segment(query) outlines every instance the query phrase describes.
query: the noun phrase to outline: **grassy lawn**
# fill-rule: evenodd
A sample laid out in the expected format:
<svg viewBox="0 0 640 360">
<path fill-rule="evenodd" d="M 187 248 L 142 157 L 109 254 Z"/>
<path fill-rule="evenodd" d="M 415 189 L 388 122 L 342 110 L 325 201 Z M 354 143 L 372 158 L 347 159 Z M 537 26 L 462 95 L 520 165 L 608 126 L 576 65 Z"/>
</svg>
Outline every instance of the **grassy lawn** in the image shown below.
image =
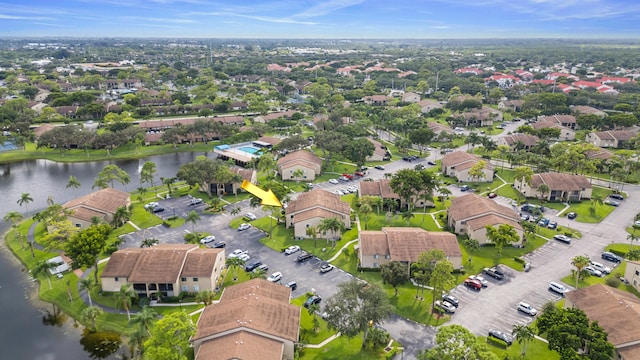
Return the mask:
<svg viewBox="0 0 640 360">
<path fill-rule="evenodd" d="M 470 253 L 468 247 L 460 246 L 463 256 L 463 265 L 467 273 L 459 275 L 460 283 L 469 274 L 481 273 L 484 267 L 491 267 L 498 264 L 504 264 L 516 270 L 520 271 L 524 268 L 522 264 L 514 260 L 515 257 L 519 257 L 534 250 L 548 242 L 546 240 L 537 236 L 532 238 L 526 243 L 524 248 L 504 247 L 500 257 L 497 256 L 495 247 L 491 246 L 484 246 Z"/>
<path fill-rule="evenodd" d="M 305 348 L 300 356 L 300 359 L 308 360 L 317 359 L 336 359 L 357 360 L 380 359 L 386 359 L 386 353 L 381 349 L 371 349 L 369 346 L 362 350 L 362 339 L 361 334 L 351 339 L 344 337 L 340 337 L 335 339 L 322 348 L 317 349 L 309 348 Z"/>
<path fill-rule="evenodd" d="M 575 220 L 576 221 L 586 223 L 598 223 L 607 217 L 615 208 L 615 207 L 604 204 L 596 204 L 594 213 L 593 207 L 594 208 L 592 201 L 585 200 L 578 203 L 572 203 L 569 208 L 564 213 L 565 217 L 568 212 L 576 212 L 578 215 Z M 592 196 L 601 198 L 605 200 L 607 196 L 613 192 L 610 189 L 594 186 Z"/>
<path fill-rule="evenodd" d="M 319 325 L 317 329 L 313 330 L 313 320 L 314 316 L 310 314 L 307 309 L 303 307 L 303 303 L 307 300 L 307 294 L 291 300 L 291 303 L 297 306 L 301 307 L 301 312 L 300 325 L 301 329 L 300 336 L 300 341 L 301 341 L 307 344 L 319 344 L 335 334 L 335 331 L 330 330 L 325 320 L 323 320 L 319 314 L 315 315 Z"/>
<path fill-rule="evenodd" d="M 626 262 L 622 261 L 617 267 L 613 268 L 611 274 L 601 277 L 585 275 L 581 276 L 579 283 L 579 287 L 582 288 L 593 285 L 598 284 L 605 284 L 607 279 L 612 278 L 616 278 L 624 276 L 624 274 L 626 267 Z M 576 284 L 575 277 L 575 269 L 576 268 L 572 267 L 572 274 L 564 277 L 562 281 L 573 286 Z M 630 285 L 621 284 L 618 289 L 631 293 L 637 296 L 640 296 L 640 294 Z M 622 244 L 613 244 L 616 245 L 624 245 Z M 610 250 L 608 246 L 607 250 Z"/>
<path fill-rule="evenodd" d="M 536 359 L 553 360 L 560 359 L 560 355 L 556 352 L 548 349 L 548 345 L 542 341 L 535 339 L 527 344 L 526 359 Z M 516 359 L 521 357 L 521 346 L 516 340 L 511 346 L 506 348 L 496 345 L 491 342 L 487 342 L 489 349 L 501 359 Z M 480 337 L 481 341 L 486 341 L 486 337 Z"/>
</svg>

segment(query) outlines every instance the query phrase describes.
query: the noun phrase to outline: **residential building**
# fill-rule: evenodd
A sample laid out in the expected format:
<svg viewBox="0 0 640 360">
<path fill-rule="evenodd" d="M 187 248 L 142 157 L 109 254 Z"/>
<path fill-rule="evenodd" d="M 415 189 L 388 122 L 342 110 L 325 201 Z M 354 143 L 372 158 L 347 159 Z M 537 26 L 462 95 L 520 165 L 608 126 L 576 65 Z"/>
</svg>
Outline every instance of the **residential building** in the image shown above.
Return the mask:
<svg viewBox="0 0 640 360">
<path fill-rule="evenodd" d="M 459 182 L 492 182 L 494 177 L 493 165 L 488 160 L 484 160 L 475 155 L 460 151 L 455 151 L 444 155 L 441 164 L 441 170 L 444 175 L 447 176 L 456 178 Z M 484 161 L 485 163 L 482 177 L 474 177 L 469 174 L 470 169 L 480 161 Z"/>
<path fill-rule="evenodd" d="M 294 360 L 295 346 L 299 338 L 301 308 L 290 303 L 291 289 L 287 287 L 261 279 L 253 279 L 246 282 L 227 287 L 223 292 L 219 302 L 206 306 L 198 321 L 196 333 L 191 339 L 196 360 L 256 359 L 256 357 L 262 360 Z"/>
<path fill-rule="evenodd" d="M 363 99 L 365 103 L 366 104 L 372 106 L 386 106 L 392 99 L 392 97 L 385 95 L 374 95 L 370 96 L 365 96 Z"/>
<path fill-rule="evenodd" d="M 501 137 L 497 140 L 497 145 L 506 145 L 512 150 L 510 151 L 521 150 L 519 149 L 528 151 L 541 140 L 536 136 L 527 134 L 519 133 L 508 135 Z"/>
<path fill-rule="evenodd" d="M 624 277 L 636 290 L 640 292 L 640 262 L 631 260 L 626 260 L 626 266 L 625 270 Z"/>
<path fill-rule="evenodd" d="M 183 292 L 191 294 L 206 290 L 214 291 L 225 266 L 225 249 L 209 248 L 201 248 L 195 244 L 159 244 L 152 247 L 144 248 L 128 248 L 116 251 L 111 256 L 101 276 L 102 291 L 109 292 L 118 292 L 122 285 L 131 285 L 138 296 L 150 298 L 159 293 L 163 297 L 179 295 Z"/>
<path fill-rule="evenodd" d="M 518 213 L 514 209 L 499 204 L 493 200 L 472 193 L 451 199 L 451 205 L 447 210 L 447 223 L 449 227 L 454 233 L 462 235 L 467 234 L 469 238 L 477 240 L 481 245 L 487 243 L 486 226 L 498 227 L 502 224 L 507 224 L 512 226 L 520 238 L 523 238 L 523 229 L 519 223 L 521 219 Z"/>
<path fill-rule="evenodd" d="M 417 103 L 419 102 L 421 98 L 419 94 L 412 92 L 408 92 L 402 95 L 402 101 L 404 102 L 413 103 Z"/>
<path fill-rule="evenodd" d="M 294 236 L 299 239 L 308 238 L 307 232 L 307 228 L 312 227 L 317 228 L 322 219 L 333 217 L 338 219 L 344 226 L 347 230 L 351 228 L 350 207 L 348 203 L 341 200 L 341 196 L 321 189 L 314 189 L 308 192 L 301 193 L 296 200 L 290 201 L 285 211 L 285 223 L 287 228 L 294 228 Z M 324 235 L 318 231 L 316 236 L 329 239 L 341 236 L 338 232 L 330 232 Z"/>
<path fill-rule="evenodd" d="M 276 112 L 264 115 L 259 115 L 254 118 L 254 122 L 259 123 L 266 123 L 273 120 L 282 118 L 287 119 L 291 119 L 293 116 L 297 111 L 291 110 L 287 110 L 289 111 L 280 112 Z"/>
<path fill-rule="evenodd" d="M 494 121 L 501 121 L 503 117 L 502 112 L 493 109 L 488 107 L 484 107 L 481 109 L 476 109 L 458 114 L 453 114 L 452 117 L 456 122 L 461 122 L 464 126 L 471 127 L 477 127 L 492 126 Z"/>
<path fill-rule="evenodd" d="M 447 134 L 453 135 L 454 131 L 450 126 L 446 125 L 433 121 L 428 121 L 427 123 L 427 127 L 437 135 L 439 135 L 443 132 Z"/>
<path fill-rule="evenodd" d="M 303 149 L 289 153 L 277 161 L 277 169 L 283 180 L 299 180 L 312 181 L 321 174 L 322 166 L 322 160 L 318 156 L 311 152 Z"/>
<path fill-rule="evenodd" d="M 379 231 L 364 230 L 359 232 L 359 250 L 358 254 L 361 268 L 377 268 L 391 261 L 399 261 L 408 264 L 416 262 L 420 254 L 434 249 L 441 250 L 447 255 L 447 259 L 457 268 L 462 267 L 462 253 L 455 235 L 447 232 L 433 232 L 415 227 L 384 227 Z"/>
<path fill-rule="evenodd" d="M 638 135 L 639 129 L 635 127 L 626 129 L 616 130 L 601 131 L 588 133 L 585 138 L 585 141 L 598 147 L 622 149 L 626 148 L 629 141 L 630 140 Z"/>
<path fill-rule="evenodd" d="M 575 139 L 575 132 L 572 128 L 565 127 L 558 123 L 554 121 L 542 120 L 544 121 L 538 121 L 531 124 L 534 129 L 539 130 L 543 128 L 555 128 L 560 129 L 560 134 L 557 140 L 564 141 L 571 141 Z"/>
<path fill-rule="evenodd" d="M 396 201 L 396 209 L 406 209 L 407 205 L 404 199 L 401 199 L 399 195 L 394 192 L 390 185 L 390 179 L 377 179 L 379 180 L 367 181 L 361 181 L 359 184 L 359 196 L 372 196 L 379 197 L 384 201 L 390 199 Z M 432 202 L 419 196 L 413 199 L 413 206 L 415 207 L 434 206 L 433 202 Z"/>
<path fill-rule="evenodd" d="M 520 112 L 522 108 L 522 106 L 524 102 L 523 100 L 503 100 L 505 101 L 500 101 L 498 104 L 498 109 L 502 111 L 507 111 Z"/>
<path fill-rule="evenodd" d="M 575 114 L 595 115 L 600 117 L 604 117 L 607 115 L 606 112 L 597 109 L 589 106 L 577 105 L 574 105 L 570 106 L 572 112 Z"/>
<path fill-rule="evenodd" d="M 421 108 L 421 112 L 423 113 L 427 113 L 434 109 L 440 109 L 444 106 L 441 103 L 436 100 L 432 99 L 424 99 L 420 101 L 419 100 L 418 104 Z"/>
<path fill-rule="evenodd" d="M 209 185 L 211 194 L 217 194 L 218 196 L 222 196 L 232 194 L 237 194 L 241 191 L 245 191 L 240 187 L 244 179 L 245 180 L 253 184 L 257 184 L 257 171 L 253 169 L 247 169 L 239 167 L 231 167 L 230 171 L 240 176 L 241 180 L 237 182 L 229 183 L 210 183 Z"/>
<path fill-rule="evenodd" d="M 602 284 L 597 284 L 584 288 L 570 291 L 565 294 L 565 301 L 564 308 L 574 307 L 584 311 L 590 321 L 597 321 L 598 325 L 608 334 L 607 339 L 615 348 L 616 354 L 614 358 L 620 360 L 640 360 L 640 299 L 633 294 Z"/>
<path fill-rule="evenodd" d="M 67 217 L 75 227 L 82 228 L 92 226 L 94 217 L 108 223 L 112 222 L 114 215 L 120 207 L 128 207 L 130 204 L 130 194 L 113 188 L 106 188 L 91 193 L 67 202 L 61 206 L 73 212 Z"/>
<path fill-rule="evenodd" d="M 576 117 L 572 115 L 554 115 L 550 116 L 538 116 L 538 122 L 543 122 L 548 121 L 573 130 L 576 130 L 577 126 L 576 121 Z"/>
<path fill-rule="evenodd" d="M 560 173 L 548 173 L 533 174 L 529 183 L 524 182 L 523 179 L 514 179 L 514 188 L 522 193 L 526 197 L 531 197 L 539 199 L 544 199 L 550 201 L 570 202 L 580 201 L 584 199 L 591 199 L 592 193 L 592 185 L 586 177 L 579 175 Z M 549 191 L 542 193 L 539 189 L 542 184 L 548 185 Z"/>
</svg>

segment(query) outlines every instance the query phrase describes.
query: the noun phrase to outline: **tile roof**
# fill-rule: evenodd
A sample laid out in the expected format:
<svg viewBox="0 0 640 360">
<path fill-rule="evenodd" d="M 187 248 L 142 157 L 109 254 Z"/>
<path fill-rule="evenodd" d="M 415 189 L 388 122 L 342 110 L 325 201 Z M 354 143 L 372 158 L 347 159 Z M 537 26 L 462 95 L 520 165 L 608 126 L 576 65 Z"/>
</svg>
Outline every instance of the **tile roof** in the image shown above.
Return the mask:
<svg viewBox="0 0 640 360">
<path fill-rule="evenodd" d="M 348 203 L 344 201 L 342 201 L 340 196 L 321 189 L 314 189 L 310 191 L 300 194 L 296 200 L 290 201 L 286 210 L 286 215 L 291 215 L 317 207 L 319 207 L 349 216 L 350 212 L 350 207 Z"/>
<path fill-rule="evenodd" d="M 448 210 L 448 214 L 451 216 L 457 221 L 493 214 L 516 222 L 520 222 L 520 217 L 514 210 L 501 205 L 490 199 L 482 197 L 476 194 L 469 194 L 451 199 L 451 205 Z"/>
<path fill-rule="evenodd" d="M 550 116 L 540 116 L 537 121 L 550 121 L 558 124 L 562 124 L 566 123 L 569 124 L 576 123 L 576 119 L 575 116 L 571 115 L 554 115 Z"/>
<path fill-rule="evenodd" d="M 501 224 L 507 224 L 512 226 L 518 230 L 523 230 L 519 222 L 502 217 L 492 214 L 488 214 L 466 221 L 467 227 L 472 230 L 476 230 L 484 228 L 488 225 L 493 226 L 498 226 Z"/>
<path fill-rule="evenodd" d="M 254 359 L 258 353 L 260 360 L 283 360 L 284 345 L 282 342 L 275 340 L 253 333 L 246 331 L 239 331 L 234 333 L 203 342 L 199 348 L 198 352 L 195 356 L 195 360 L 217 360 L 240 359 Z"/>
<path fill-rule="evenodd" d="M 607 140 L 628 141 L 639 133 L 637 128 L 632 128 L 630 129 L 613 130 L 598 132 L 593 133 L 602 140 Z"/>
<path fill-rule="evenodd" d="M 420 254 L 431 249 L 438 249 L 442 250 L 450 257 L 457 257 L 462 256 L 462 254 L 455 235 L 447 232 L 433 232 L 427 231 L 421 228 L 409 227 L 385 227 L 380 231 L 364 231 L 360 233 L 360 244 L 362 255 L 391 255 L 392 261 L 404 261 L 413 262 L 417 261 Z"/>
<path fill-rule="evenodd" d="M 255 279 L 226 288 L 223 293 L 219 303 L 206 306 L 198 322 L 198 329 L 192 340 L 202 339 L 207 337 L 237 330 L 248 329 L 295 342 L 298 340 L 300 321 L 300 307 L 293 305 L 289 303 L 290 289 L 280 284 L 272 283 L 262 279 Z"/>
<path fill-rule="evenodd" d="M 559 128 L 562 126 L 561 125 L 555 122 L 546 120 L 542 120 L 531 124 L 532 127 L 537 130 L 544 128 Z"/>
<path fill-rule="evenodd" d="M 213 273 L 216 265 L 216 259 L 219 254 L 225 250 L 217 248 L 199 248 L 188 253 L 182 269 L 181 276 L 184 277 L 199 277 L 205 275 L 209 275 Z"/>
<path fill-rule="evenodd" d="M 340 216 L 334 212 L 321 208 L 309 208 L 311 209 L 301 211 L 295 214 L 293 220 L 294 224 L 300 221 L 303 221 L 314 218 L 330 218 L 334 217 L 340 220 Z"/>
<path fill-rule="evenodd" d="M 531 187 L 536 190 L 542 183 L 547 184 L 552 191 L 555 190 L 567 191 L 580 190 L 593 187 L 592 186 L 585 176 L 562 173 L 542 173 L 538 174 L 534 174 L 531 179 Z"/>
<path fill-rule="evenodd" d="M 279 168 L 284 166 L 288 167 L 290 166 L 288 163 L 296 161 L 301 161 L 312 164 L 318 166 L 322 167 L 322 159 L 321 159 L 313 153 L 309 151 L 305 150 L 299 150 L 292 152 L 277 160 L 277 164 Z"/>
<path fill-rule="evenodd" d="M 130 194 L 116 189 L 106 188 L 91 193 L 76 199 L 69 201 L 62 205 L 64 208 L 71 209 L 75 209 L 81 207 L 104 213 L 114 214 L 119 207 L 129 205 Z"/>
<path fill-rule="evenodd" d="M 536 145 L 539 141 L 539 138 L 537 136 L 526 134 L 517 133 L 509 135 L 503 137 L 505 142 L 510 146 L 515 146 L 519 142 L 528 147 Z"/>
<path fill-rule="evenodd" d="M 598 323 L 608 334 L 608 341 L 615 346 L 627 343 L 640 341 L 640 299 L 634 295 L 602 284 L 596 284 L 588 287 L 567 292 L 565 297 L 578 308 L 584 311 L 591 321 L 598 321 Z"/>
<path fill-rule="evenodd" d="M 462 151 L 455 151 L 445 155 L 442 159 L 442 165 L 444 168 L 448 168 L 454 165 L 458 171 L 464 169 L 471 167 L 475 164 L 482 159 L 475 155 Z M 492 169 L 493 167 L 487 160 L 486 163 L 485 169 Z"/>
<path fill-rule="evenodd" d="M 368 181 L 361 181 L 359 184 L 359 196 L 379 196 L 385 199 L 387 198 L 400 199 L 399 195 L 394 192 L 391 188 L 389 179 L 378 179 L 380 180 Z"/>
</svg>

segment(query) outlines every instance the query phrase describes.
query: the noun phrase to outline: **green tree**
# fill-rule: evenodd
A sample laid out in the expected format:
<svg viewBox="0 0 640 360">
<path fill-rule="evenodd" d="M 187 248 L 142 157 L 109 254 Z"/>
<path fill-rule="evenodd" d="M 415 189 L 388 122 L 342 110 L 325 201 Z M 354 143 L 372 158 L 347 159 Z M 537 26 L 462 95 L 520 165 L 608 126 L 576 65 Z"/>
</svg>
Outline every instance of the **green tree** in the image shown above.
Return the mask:
<svg viewBox="0 0 640 360">
<path fill-rule="evenodd" d="M 582 273 L 583 269 L 589 265 L 590 264 L 590 260 L 589 258 L 585 256 L 579 255 L 580 256 L 575 256 L 572 260 L 571 264 L 575 267 L 576 267 L 576 289 L 580 288 L 579 287 L 579 284 L 580 276 Z"/>
<path fill-rule="evenodd" d="M 17 226 L 18 222 L 22 221 L 23 217 L 24 216 L 20 213 L 16 211 L 10 211 L 5 214 L 4 219 L 5 223 L 6 221 L 11 222 L 11 225 L 14 232 L 14 239 L 17 240 L 20 236 L 23 240 L 22 248 L 24 249 L 25 247 L 24 241 L 24 237 L 22 233 L 18 230 Z"/>
<path fill-rule="evenodd" d="M 385 264 L 380 265 L 381 275 L 383 282 L 392 286 L 395 291 L 394 296 L 397 296 L 398 292 L 398 286 L 406 283 L 409 279 L 409 270 L 407 265 L 402 263 L 398 261 L 392 261 Z"/>
<path fill-rule="evenodd" d="M 454 268 L 453 264 L 449 260 L 445 259 L 437 262 L 433 268 L 431 275 L 430 284 L 432 288 L 432 308 L 434 305 L 436 297 L 437 298 L 441 295 L 443 291 L 453 286 L 455 282 L 455 275 L 453 274 Z"/>
<path fill-rule="evenodd" d="M 210 290 L 202 290 L 197 293 L 195 299 L 196 302 L 201 302 L 206 306 L 211 305 L 213 301 L 215 298 L 215 294 Z"/>
<path fill-rule="evenodd" d="M 409 213 L 413 211 L 413 200 L 419 193 L 424 192 L 431 194 L 437 186 L 438 182 L 434 174 L 425 170 L 406 169 L 402 169 L 393 174 L 389 184 L 393 191 L 401 197 L 406 202 Z"/>
<path fill-rule="evenodd" d="M 200 190 L 205 192 L 211 197 L 211 183 L 216 183 L 220 184 L 233 183 L 242 181 L 241 176 L 229 169 L 229 166 L 222 161 L 216 160 L 212 160 L 204 156 L 198 156 L 195 160 L 181 166 L 176 175 L 177 178 L 185 181 L 191 186 L 198 186 Z"/>
<path fill-rule="evenodd" d="M 520 239 L 514 227 L 508 224 L 500 224 L 497 229 L 490 225 L 486 225 L 486 234 L 489 241 L 495 244 L 498 256 L 501 254 L 503 247 L 509 244 L 515 243 L 519 241 Z"/>
<path fill-rule="evenodd" d="M 498 360 L 498 357 L 492 353 L 486 343 L 479 341 L 477 337 L 461 325 L 452 325 L 448 326 L 441 326 L 438 330 L 434 347 L 420 352 L 417 357 L 420 360 Z"/>
<path fill-rule="evenodd" d="M 45 276 L 48 282 L 50 291 L 52 289 L 51 278 L 51 274 L 50 270 L 55 269 L 61 263 L 49 262 L 45 260 L 40 260 L 42 261 L 37 262 L 31 270 L 31 274 L 36 278 L 43 276 Z"/>
<path fill-rule="evenodd" d="M 484 160 L 481 160 L 477 162 L 469 169 L 469 176 L 473 179 L 481 180 L 485 178 L 485 173 L 484 171 L 487 164 Z"/>
<path fill-rule="evenodd" d="M 157 171 L 157 167 L 155 163 L 151 161 L 146 161 L 143 165 L 140 171 L 140 183 L 141 185 L 147 183 L 151 185 L 151 187 L 155 187 L 154 181 L 155 175 Z"/>
<path fill-rule="evenodd" d="M 343 148 L 342 153 L 347 159 L 355 163 L 358 169 L 362 167 L 365 163 L 367 158 L 373 155 L 375 150 L 375 146 L 366 138 L 359 138 L 357 139 L 351 140 L 346 143 Z"/>
<path fill-rule="evenodd" d="M 116 211 L 113 216 L 112 223 L 113 227 L 116 228 L 123 226 L 126 222 L 128 222 L 131 216 L 131 212 L 128 208 L 124 206 L 121 206 L 116 209 Z"/>
<path fill-rule="evenodd" d="M 423 147 L 427 145 L 432 141 L 435 136 L 435 134 L 432 130 L 427 127 L 423 127 L 414 130 L 409 133 L 409 138 L 413 144 L 419 145 L 420 151 L 420 155 L 423 156 Z"/>
<path fill-rule="evenodd" d="M 98 262 L 100 254 L 105 250 L 111 229 L 108 224 L 102 224 L 98 225 L 93 225 L 75 234 L 68 239 L 64 245 L 66 255 L 73 260 L 75 266 L 80 267 L 94 267 L 94 278 L 96 283 L 98 283 Z"/>
<path fill-rule="evenodd" d="M 163 360 L 184 360 L 188 359 L 187 355 L 189 352 L 190 345 L 189 340 L 196 332 L 196 326 L 192 321 L 190 315 L 185 312 L 173 312 L 166 315 L 161 319 L 157 321 L 151 330 L 151 336 L 144 344 L 144 359 Z"/>
<path fill-rule="evenodd" d="M 89 306 L 82 311 L 81 315 L 81 319 L 85 322 L 89 322 L 91 325 L 91 330 L 95 331 L 96 329 L 96 320 L 101 316 L 104 314 L 104 310 L 102 308 L 94 306 Z"/>
<path fill-rule="evenodd" d="M 226 260 L 226 264 L 233 272 L 234 277 L 234 281 L 238 281 L 237 273 L 239 268 L 243 267 L 245 265 L 245 261 L 241 259 L 238 257 L 232 257 Z"/>
<path fill-rule="evenodd" d="M 129 324 L 134 326 L 140 329 L 149 336 L 151 335 L 150 330 L 152 326 L 154 321 L 159 317 L 159 314 L 152 308 L 148 306 L 144 306 L 141 311 L 136 314 L 129 320 Z"/>
<path fill-rule="evenodd" d="M 364 230 L 366 230 L 366 225 L 368 221 L 368 216 L 373 210 L 370 204 L 368 203 L 361 203 L 359 207 L 358 208 L 358 213 L 364 217 Z"/>
<path fill-rule="evenodd" d="M 114 188 L 114 181 L 118 182 L 125 186 L 130 182 L 130 177 L 128 173 L 116 165 L 111 164 L 104 167 L 102 171 L 99 172 L 93 184 L 92 188 L 97 188 L 104 189 L 108 187 Z"/>
<path fill-rule="evenodd" d="M 96 283 L 94 279 L 90 277 L 83 277 L 85 278 L 80 278 L 78 282 L 81 291 L 86 291 L 88 296 L 89 304 L 90 307 L 93 306 L 92 303 L 91 290 L 96 287 Z"/>
<path fill-rule="evenodd" d="M 155 238 L 144 238 L 146 239 L 142 240 L 140 247 L 142 248 L 147 247 L 151 247 L 157 245 L 159 242 L 159 240 Z"/>
<path fill-rule="evenodd" d="M 547 199 L 546 195 L 550 192 L 550 189 L 548 185 L 543 183 L 538 186 L 537 191 L 543 199 Z"/>
<path fill-rule="evenodd" d="M 118 351 L 122 343 L 121 337 L 118 333 L 110 331 L 92 331 L 88 329 L 84 329 L 80 342 L 84 350 L 89 354 L 89 358 L 94 359 L 105 359 Z"/>
<path fill-rule="evenodd" d="M 529 167 L 523 166 L 519 166 L 514 169 L 514 179 L 518 182 L 520 183 L 520 187 L 516 187 L 519 191 L 519 195 L 523 194 L 522 193 L 522 189 L 524 186 L 524 184 L 531 186 L 531 180 L 533 175 L 533 171 Z"/>
<path fill-rule="evenodd" d="M 18 205 L 22 207 L 24 205 L 28 216 L 29 215 L 30 217 L 30 214 L 28 206 L 29 203 L 33 202 L 33 198 L 31 197 L 29 193 L 22 192 L 20 199 L 17 202 Z"/>
<path fill-rule="evenodd" d="M 81 183 L 79 181 L 75 176 L 71 175 L 70 175 L 66 188 L 73 188 L 74 194 L 75 196 L 75 189 L 77 189 L 81 187 Z"/>
<path fill-rule="evenodd" d="M 197 211 L 193 210 L 186 215 L 185 222 L 191 223 L 192 225 L 192 233 L 195 234 L 196 234 L 195 227 L 196 223 L 200 220 L 201 220 L 201 217 Z"/>
<path fill-rule="evenodd" d="M 316 227 L 314 226 L 310 226 L 306 228 L 306 235 L 314 240 L 314 248 L 317 247 L 317 235 L 318 231 Z"/>
<path fill-rule="evenodd" d="M 329 217 L 321 220 L 317 227 L 317 230 L 324 235 L 328 241 L 330 236 L 334 247 L 337 238 L 341 238 L 342 234 L 345 230 L 344 223 L 336 217 Z M 331 235 L 327 238 L 327 234 Z"/>
<path fill-rule="evenodd" d="M 390 304 L 385 291 L 374 284 L 364 284 L 356 280 L 352 280 L 338 285 L 338 292 L 327 300 L 325 307 L 327 314 L 326 320 L 330 327 L 338 331 L 343 335 L 352 338 L 363 331 L 363 347 L 365 346 L 370 326 L 378 324 L 392 314 L 393 308 Z"/>
<path fill-rule="evenodd" d="M 531 328 L 525 325 L 514 324 L 513 327 L 512 334 L 517 340 L 521 347 L 521 353 L 522 357 L 526 357 L 526 353 L 528 344 L 535 338 L 535 334 Z"/>
<path fill-rule="evenodd" d="M 115 295 L 118 307 L 126 311 L 127 315 L 129 321 L 131 321 L 130 310 L 132 303 L 133 298 L 137 297 L 137 293 L 133 289 L 130 284 L 122 284 L 119 290 Z"/>
</svg>

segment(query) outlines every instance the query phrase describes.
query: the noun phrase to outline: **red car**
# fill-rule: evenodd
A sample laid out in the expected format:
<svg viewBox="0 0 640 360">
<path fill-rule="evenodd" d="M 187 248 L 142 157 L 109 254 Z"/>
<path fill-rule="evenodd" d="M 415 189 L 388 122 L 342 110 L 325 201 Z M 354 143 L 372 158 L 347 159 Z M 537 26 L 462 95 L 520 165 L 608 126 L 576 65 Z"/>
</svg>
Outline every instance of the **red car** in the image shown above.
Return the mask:
<svg viewBox="0 0 640 360">
<path fill-rule="evenodd" d="M 482 289 L 482 285 L 480 281 L 474 279 L 468 278 L 464 280 L 464 284 L 467 288 L 468 287 L 472 288 L 476 290 L 480 290 Z"/>
<path fill-rule="evenodd" d="M 350 174 L 342 174 L 342 176 L 350 180 L 354 180 L 353 179 L 354 176 Z"/>
<path fill-rule="evenodd" d="M 488 198 L 493 198 L 497 197 L 497 194 L 492 192 L 488 194 Z"/>
</svg>

